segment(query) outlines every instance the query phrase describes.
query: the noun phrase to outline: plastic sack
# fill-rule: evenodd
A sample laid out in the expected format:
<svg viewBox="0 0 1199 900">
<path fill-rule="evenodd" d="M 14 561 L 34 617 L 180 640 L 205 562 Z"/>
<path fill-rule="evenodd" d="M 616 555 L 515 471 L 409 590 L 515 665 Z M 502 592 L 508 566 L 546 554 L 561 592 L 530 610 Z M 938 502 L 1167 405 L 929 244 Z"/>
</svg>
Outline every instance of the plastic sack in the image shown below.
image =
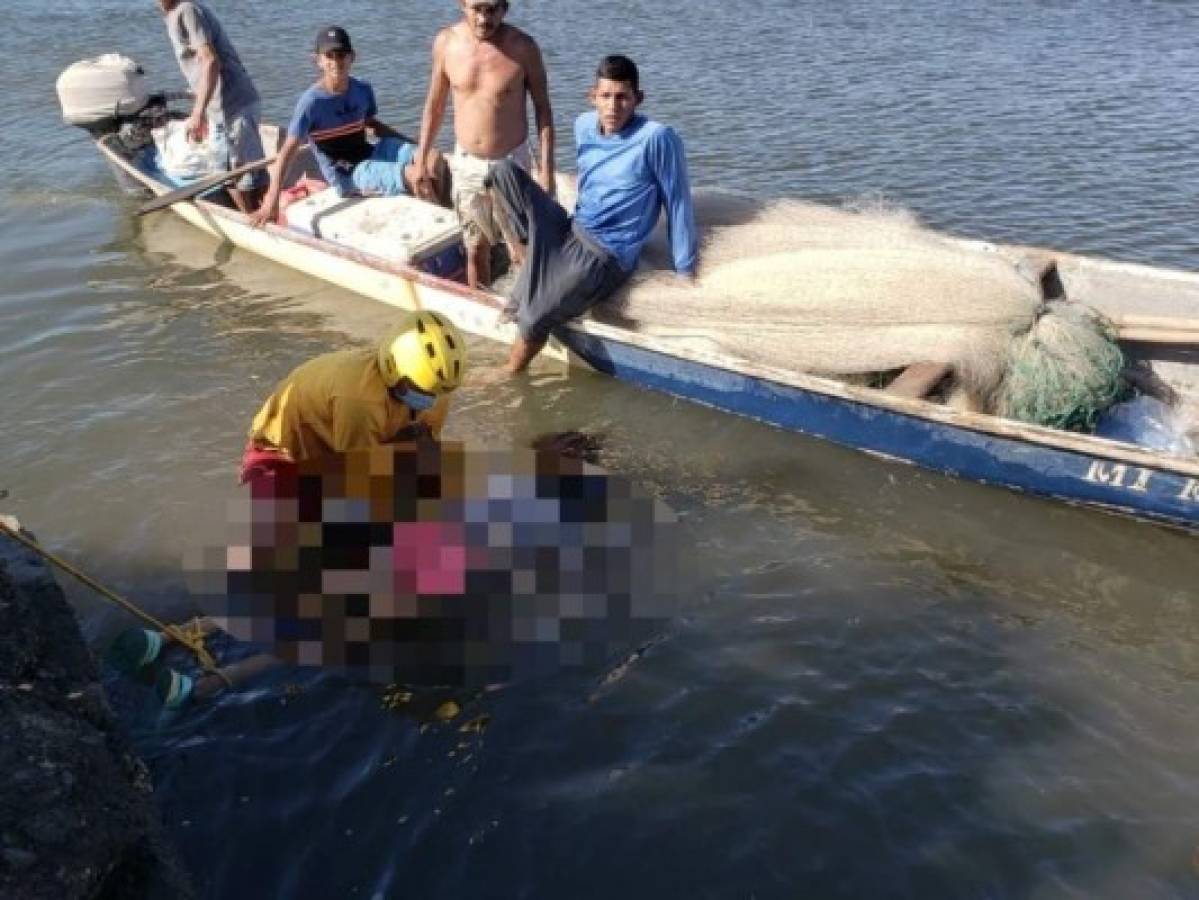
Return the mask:
<svg viewBox="0 0 1199 900">
<path fill-rule="evenodd" d="M 1097 422 L 1094 434 L 1099 437 L 1127 442 L 1145 448 L 1179 456 L 1196 455 L 1197 449 L 1185 432 L 1174 410 L 1160 400 L 1146 394 L 1110 407 Z"/>
<path fill-rule="evenodd" d="M 192 142 L 186 135 L 186 123 L 182 120 L 171 120 L 165 126 L 153 130 L 154 139 L 158 152 L 158 165 L 163 172 L 173 177 L 183 179 L 194 179 L 227 169 L 228 154 L 223 129 L 210 127 L 209 136 L 202 142 Z"/>
</svg>

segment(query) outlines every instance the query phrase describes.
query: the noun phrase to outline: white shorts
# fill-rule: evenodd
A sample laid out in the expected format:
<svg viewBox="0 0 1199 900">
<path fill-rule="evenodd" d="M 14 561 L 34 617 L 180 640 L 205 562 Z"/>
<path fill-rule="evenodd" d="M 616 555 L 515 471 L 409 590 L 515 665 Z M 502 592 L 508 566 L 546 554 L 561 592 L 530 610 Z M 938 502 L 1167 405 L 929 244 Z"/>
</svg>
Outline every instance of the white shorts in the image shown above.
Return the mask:
<svg viewBox="0 0 1199 900">
<path fill-rule="evenodd" d="M 490 196 L 484 185 L 484 180 L 499 159 L 489 159 L 475 156 L 457 146 L 448 160 L 453 179 L 453 204 L 464 232 L 464 241 L 468 247 L 477 245 L 482 239 L 493 246 L 501 241 L 502 236 Z M 532 158 L 527 141 L 514 148 L 504 159 L 509 159 L 527 171 L 531 168 Z"/>
</svg>

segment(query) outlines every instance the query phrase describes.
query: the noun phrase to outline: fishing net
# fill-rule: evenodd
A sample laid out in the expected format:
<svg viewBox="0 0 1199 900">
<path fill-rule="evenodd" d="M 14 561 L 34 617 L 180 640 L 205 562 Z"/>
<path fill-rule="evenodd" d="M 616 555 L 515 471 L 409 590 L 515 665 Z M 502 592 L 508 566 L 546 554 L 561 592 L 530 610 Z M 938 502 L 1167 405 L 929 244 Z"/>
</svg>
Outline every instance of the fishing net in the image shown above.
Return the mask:
<svg viewBox="0 0 1199 900">
<path fill-rule="evenodd" d="M 994 398 L 993 408 L 1001 415 L 1027 422 L 1073 431 L 1091 431 L 1100 413 L 1125 396 L 1126 386 L 1121 374 L 1125 361 L 1110 324 L 1092 309 L 1081 304 L 1062 301 L 1045 304 L 1028 330 L 1012 339 L 1005 375 Z"/>
<path fill-rule="evenodd" d="M 655 235 L 643 255 L 643 265 L 612 303 L 602 304 L 595 313 L 600 320 L 629 327 L 680 350 L 732 356 L 756 366 L 846 378 L 895 370 L 924 361 L 951 366 L 957 388 L 969 395 L 968 407 L 996 412 L 1001 401 L 1005 415 L 1060 427 L 1086 427 L 1112 395 L 1112 361 L 1120 356 L 1110 334 L 1095 315 L 1059 312 L 1067 304 L 1042 305 L 1040 287 L 1009 260 L 989 249 L 964 247 L 922 227 L 908 212 L 872 205 L 857 209 L 840 209 L 797 201 L 759 202 L 725 194 L 697 193 L 696 212 L 703 240 L 696 282 L 690 283 L 673 276 L 666 234 Z"/>
</svg>

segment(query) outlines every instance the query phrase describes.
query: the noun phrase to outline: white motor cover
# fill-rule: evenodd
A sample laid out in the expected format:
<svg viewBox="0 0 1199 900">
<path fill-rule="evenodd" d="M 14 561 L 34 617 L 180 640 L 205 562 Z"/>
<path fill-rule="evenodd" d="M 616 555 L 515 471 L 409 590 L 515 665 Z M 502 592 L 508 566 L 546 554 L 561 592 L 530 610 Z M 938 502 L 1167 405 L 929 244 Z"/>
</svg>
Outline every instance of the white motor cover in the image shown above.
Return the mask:
<svg viewBox="0 0 1199 900">
<path fill-rule="evenodd" d="M 74 63 L 61 73 L 56 83 L 56 87 L 65 122 L 72 125 L 83 126 L 98 124 L 123 116 L 135 115 L 145 107 L 149 97 L 144 71 L 134 60 L 119 54 L 111 53 Z"/>
</svg>

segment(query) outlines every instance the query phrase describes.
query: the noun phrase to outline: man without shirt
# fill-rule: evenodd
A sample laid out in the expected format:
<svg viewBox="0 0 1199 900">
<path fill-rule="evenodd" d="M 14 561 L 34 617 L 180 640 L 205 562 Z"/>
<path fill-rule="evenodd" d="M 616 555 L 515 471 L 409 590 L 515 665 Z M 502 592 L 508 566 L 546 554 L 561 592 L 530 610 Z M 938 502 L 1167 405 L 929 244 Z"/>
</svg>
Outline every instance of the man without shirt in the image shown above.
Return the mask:
<svg viewBox="0 0 1199 900">
<path fill-rule="evenodd" d="M 257 91 L 220 23 L 206 5 L 189 0 L 158 0 L 178 63 L 195 97 L 192 111 L 185 124 L 187 138 L 198 142 L 223 129 L 228 148 L 228 168 L 235 168 L 261 159 L 265 156 L 259 133 L 260 99 Z M 246 173 L 227 190 L 240 212 L 249 213 L 257 205 L 263 181 L 263 171 Z"/>
<path fill-rule="evenodd" d="M 509 158 L 526 170 L 530 168 L 526 95 L 533 101 L 540 157 L 533 176 L 548 193 L 554 193 L 554 130 L 545 69 L 538 45 L 528 34 L 502 21 L 508 9 L 507 0 L 459 0 L 464 19 L 440 31 L 434 41 L 430 84 L 423 115 L 419 148 L 416 157 L 418 182 L 429 177 L 432 145 L 441 127 L 449 97 L 453 96 L 455 150 L 449 161 L 453 176 L 454 205 L 463 224 L 468 257 L 467 282 L 475 288 L 491 281 L 490 249 L 502 236 L 482 182 L 496 161 Z"/>
<path fill-rule="evenodd" d="M 576 120 L 578 199 L 573 219 L 521 169 L 508 160 L 496 165 L 488 179 L 501 213 L 526 249 L 527 258 L 514 285 L 510 309 L 520 331 L 505 369 L 510 375 L 523 370 L 542 348 L 553 328 L 579 315 L 611 295 L 631 273 L 664 208 L 666 212 L 674 268 L 682 277 L 693 278 L 697 267 L 698 239 L 683 144 L 673 129 L 635 113 L 644 98 L 636 65 L 628 57 L 616 55 L 601 60 L 590 96 L 594 109 Z"/>
<path fill-rule="evenodd" d="M 411 194 L 436 203 L 448 179 L 444 160 L 435 153 L 432 158 L 436 177 L 417 184 L 412 161 L 416 146 L 377 118 L 377 107 L 372 85 L 349 75 L 355 56 L 348 32 L 332 24 L 319 30 L 315 45 L 315 60 L 322 77 L 299 97 L 288 131 L 288 135 L 271 170 L 270 187 L 260 209 L 251 218 L 252 225 L 261 226 L 275 218 L 287 168 L 302 144 L 308 140 L 326 183 L 342 197 Z M 368 129 L 378 140 L 372 145 L 367 139 Z"/>
</svg>

